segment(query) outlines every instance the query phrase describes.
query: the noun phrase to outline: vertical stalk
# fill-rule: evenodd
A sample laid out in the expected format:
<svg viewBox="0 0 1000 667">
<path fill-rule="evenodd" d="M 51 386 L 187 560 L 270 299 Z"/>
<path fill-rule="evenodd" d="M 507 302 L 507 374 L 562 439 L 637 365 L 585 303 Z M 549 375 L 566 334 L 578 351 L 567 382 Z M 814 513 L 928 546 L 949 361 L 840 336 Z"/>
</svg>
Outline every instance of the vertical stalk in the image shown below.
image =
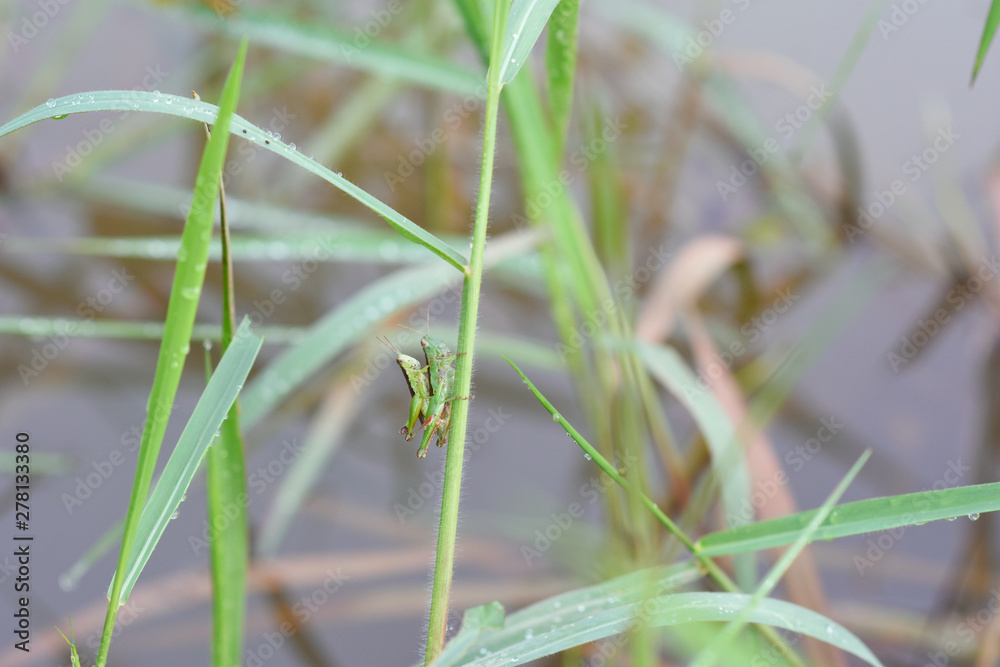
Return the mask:
<svg viewBox="0 0 1000 667">
<path fill-rule="evenodd" d="M 453 572 L 463 465 L 475 339 L 492 180 L 498 112 L 501 87 L 499 76 L 508 11 L 508 0 L 499 0 L 495 7 L 488 85 L 479 194 L 476 211 L 470 260 L 465 272 L 459 331 L 455 387 L 455 395 L 461 397 L 452 403 L 452 418 L 447 451 L 425 658 L 428 665 L 439 655 L 444 645 L 447 628 L 449 599 Z"/>
</svg>

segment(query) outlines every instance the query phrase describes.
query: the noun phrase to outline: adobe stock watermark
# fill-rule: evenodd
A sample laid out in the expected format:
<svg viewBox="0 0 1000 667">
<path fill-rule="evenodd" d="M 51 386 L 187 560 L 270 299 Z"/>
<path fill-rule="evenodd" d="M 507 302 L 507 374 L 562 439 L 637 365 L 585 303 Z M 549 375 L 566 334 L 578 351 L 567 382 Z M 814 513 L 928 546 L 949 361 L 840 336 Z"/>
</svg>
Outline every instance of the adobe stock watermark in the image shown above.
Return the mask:
<svg viewBox="0 0 1000 667">
<path fill-rule="evenodd" d="M 29 364 L 19 364 L 17 369 L 20 378 L 26 386 L 48 368 L 49 364 L 59 356 L 69 345 L 72 338 L 79 330 L 82 325 L 81 320 L 69 320 L 62 329 L 66 333 L 48 336 L 48 341 L 38 347 L 32 347 Z M 136 278 L 122 267 L 111 272 L 111 276 L 103 288 L 77 305 L 76 312 L 84 322 L 91 322 L 111 304 Z"/>
<path fill-rule="evenodd" d="M 1000 587 L 994 587 L 989 594 L 989 598 L 984 607 L 980 608 L 975 614 L 968 614 L 956 625 L 950 636 L 946 638 L 941 646 L 942 650 L 927 652 L 927 660 L 923 667 L 948 667 L 951 663 L 951 659 L 957 657 L 964 652 L 974 651 L 981 643 L 979 638 L 995 621 L 1000 610 Z M 964 658 L 961 662 L 965 664 Z"/>
<path fill-rule="evenodd" d="M 843 228 L 848 241 L 853 245 L 857 239 L 870 229 L 895 203 L 898 199 L 908 192 L 908 184 L 916 183 L 940 158 L 945 153 L 953 147 L 957 139 L 962 137 L 949 126 L 938 129 L 931 144 L 920 153 L 913 155 L 901 165 L 901 177 L 894 179 L 886 190 L 879 190 L 874 193 L 874 201 L 870 201 L 868 205 L 859 207 L 857 211 L 857 219 L 855 224 L 845 224 Z"/>
<path fill-rule="evenodd" d="M 800 295 L 793 293 L 790 288 L 781 288 L 777 293 L 769 306 L 740 327 L 741 338 L 731 341 L 728 346 L 717 353 L 704 368 L 700 369 L 693 383 L 684 387 L 684 391 L 690 396 L 697 397 L 708 390 L 724 373 L 732 368 L 738 360 L 750 350 L 749 346 L 755 343 L 777 322 L 780 317 L 789 311 L 794 303 L 799 300 Z"/>
<path fill-rule="evenodd" d="M 296 439 L 283 441 L 279 452 L 265 465 L 259 466 L 248 475 L 246 483 L 248 491 L 239 494 L 235 500 L 228 501 L 224 506 L 221 513 L 214 516 L 211 524 L 207 518 L 202 520 L 203 527 L 200 535 L 188 535 L 189 546 L 196 557 L 208 550 L 212 539 L 224 531 L 251 505 L 253 498 L 260 495 L 271 485 L 281 478 L 301 455 L 304 445 Z"/>
<path fill-rule="evenodd" d="M 555 349 L 561 361 L 565 362 L 570 353 L 578 351 L 588 339 L 592 338 L 616 311 L 633 297 L 636 291 L 663 267 L 672 255 L 661 245 L 655 248 L 650 248 L 645 261 L 637 266 L 630 276 L 620 278 L 612 287 L 614 296 L 610 297 L 595 310 L 587 314 L 579 325 L 574 329 L 567 342 L 559 342 L 555 344 Z"/>
<path fill-rule="evenodd" d="M 877 24 L 878 29 L 884 42 L 887 42 L 892 34 L 898 31 L 905 26 L 908 22 L 923 6 L 927 4 L 928 0 L 902 0 L 902 2 L 893 3 L 889 12 L 888 18 L 880 18 Z"/>
<path fill-rule="evenodd" d="M 119 637 L 123 630 L 133 624 L 147 608 L 137 607 L 134 594 L 130 599 L 122 603 L 116 614 L 111 638 Z M 102 633 L 98 630 L 88 635 L 84 643 L 89 648 L 96 653 L 100 646 Z M 81 661 L 85 665 L 84 656 L 80 655 Z"/>
<path fill-rule="evenodd" d="M 129 117 L 133 110 L 126 110 L 114 118 L 105 117 L 100 120 L 96 128 L 88 128 L 83 131 L 83 139 L 73 145 L 67 145 L 65 158 L 60 162 L 52 162 L 51 166 L 56 179 L 60 182 L 77 167 L 109 136 L 119 128 L 119 123 Z M 168 77 L 170 73 L 162 71 L 159 65 L 145 67 L 146 74 L 139 85 L 130 90 L 149 92 L 153 90 Z M 55 102 L 51 100 L 47 104 L 54 106 Z"/>
<path fill-rule="evenodd" d="M 316 612 L 326 605 L 337 592 L 352 578 L 343 573 L 339 567 L 335 570 L 326 569 L 326 577 L 321 584 L 309 594 L 301 596 L 290 608 L 298 622 L 297 626 L 287 621 L 282 621 L 276 631 L 269 631 L 262 634 L 261 639 L 255 646 L 247 648 L 243 665 L 247 667 L 260 667 L 274 656 L 297 631 L 297 627 L 305 626 Z"/>
<path fill-rule="evenodd" d="M 884 558 L 886 554 L 900 542 L 908 528 L 912 525 L 913 515 L 908 513 L 901 518 L 904 525 L 882 531 L 875 537 L 869 538 L 866 543 L 867 548 L 864 555 L 857 554 L 853 556 L 852 563 L 861 577 L 865 576 L 867 570 L 871 569 Z M 932 492 L 931 495 L 919 497 L 913 501 L 916 511 L 935 508 L 936 504 L 934 492 L 939 493 L 943 490 L 957 486 L 961 480 L 972 468 L 966 465 L 959 458 L 954 461 L 948 460 L 946 469 L 942 476 L 929 487 L 921 490 L 923 492 Z"/>
<path fill-rule="evenodd" d="M 887 360 L 894 373 L 898 373 L 906 365 L 943 330 L 954 314 L 964 309 L 1000 272 L 1000 262 L 995 255 L 981 260 L 974 275 L 956 284 L 945 296 L 945 306 L 939 308 L 926 320 L 918 319 L 915 331 L 901 337 L 899 346 L 887 353 Z"/>
<path fill-rule="evenodd" d="M 747 524 L 755 520 L 756 512 L 765 507 L 781 488 L 787 485 L 790 478 L 784 469 L 777 468 L 770 479 L 759 479 L 754 485 L 749 498 L 744 498 L 735 514 L 728 511 L 726 515 L 727 526 L 732 527 Z M 835 416 L 821 418 L 814 436 L 810 437 L 802 444 L 798 444 L 784 456 L 785 463 L 795 472 L 801 471 L 809 461 L 817 455 L 826 444 L 830 443 L 844 426 Z"/>
<path fill-rule="evenodd" d="M 84 475 L 74 478 L 75 484 L 72 493 L 64 492 L 61 498 L 68 515 L 72 515 L 77 508 L 82 506 L 114 473 L 120 467 L 140 448 L 145 421 L 131 427 L 120 435 L 119 442 L 121 449 L 112 449 L 100 460 L 91 462 L 89 471 Z"/>
<path fill-rule="evenodd" d="M 617 485 L 609 475 L 602 472 L 584 483 L 578 490 L 584 502 L 571 502 L 563 512 L 549 514 L 550 521 L 543 527 L 534 531 L 534 540 L 529 544 L 521 544 L 520 552 L 527 565 L 539 558 L 570 530 L 573 524 L 584 516 L 587 507 L 596 503 L 608 489 Z M 614 466 L 621 471 L 634 463 L 635 457 L 627 454 L 623 464 Z"/>
<path fill-rule="evenodd" d="M 702 21 L 703 29 L 685 39 L 681 49 L 673 54 L 673 60 L 676 67 L 681 71 L 688 65 L 702 56 L 706 49 L 710 48 L 725 31 L 727 27 L 735 22 L 737 18 L 737 12 L 730 8 L 723 8 L 716 17 Z M 741 12 L 749 8 L 752 0 L 730 0 L 736 9 Z"/>
<path fill-rule="evenodd" d="M 356 26 L 353 32 L 353 46 L 347 45 L 341 45 L 342 54 L 349 64 L 356 57 L 360 51 L 368 47 L 373 39 L 377 38 L 388 25 L 392 22 L 393 18 L 403 11 L 405 5 L 399 0 L 389 0 L 384 8 L 374 9 L 370 11 L 371 18 L 361 26 Z"/>
<path fill-rule="evenodd" d="M 383 177 L 390 192 L 395 192 L 397 187 L 402 184 L 440 148 L 447 142 L 451 135 L 451 131 L 457 130 L 471 114 L 480 108 L 486 95 L 486 88 L 483 84 L 476 91 L 451 105 L 442 116 L 445 127 L 436 127 L 428 136 L 414 140 L 414 149 L 405 155 L 399 155 L 395 172 L 384 170 Z"/>
<path fill-rule="evenodd" d="M 39 9 L 28 16 L 23 17 L 16 33 L 12 30 L 8 32 L 8 42 L 13 53 L 17 54 L 20 49 L 26 45 L 58 15 L 64 7 L 70 4 L 73 0 L 36 0 L 36 5 Z"/>
<path fill-rule="evenodd" d="M 521 229 L 530 225 L 530 219 L 540 220 L 544 211 L 586 170 L 594 160 L 608 150 L 609 146 L 617 140 L 629 126 L 616 115 L 613 119 L 606 118 L 600 133 L 572 152 L 569 157 L 569 162 L 575 170 L 561 169 L 556 177 L 542 184 L 540 188 L 540 192 L 526 202 L 525 207 L 528 219 L 516 212 L 510 218 L 515 229 Z"/>
<path fill-rule="evenodd" d="M 425 481 L 416 486 L 410 486 L 407 491 L 406 498 L 406 504 L 399 502 L 394 503 L 393 507 L 400 524 L 404 524 L 410 519 L 432 499 L 436 497 L 443 484 L 444 479 L 443 470 L 424 472 Z M 469 430 L 467 434 L 466 450 L 474 453 L 487 443 L 494 434 L 513 416 L 504 412 L 502 405 L 497 408 L 490 408 L 482 426 Z"/>
<path fill-rule="evenodd" d="M 624 610 L 629 608 L 632 612 L 628 625 L 620 632 L 606 637 L 594 643 L 595 654 L 587 657 L 581 664 L 587 667 L 604 667 L 621 663 L 614 659 L 629 643 L 636 633 L 648 627 L 652 619 L 660 615 L 664 611 L 664 605 L 669 605 L 667 594 L 675 591 L 678 587 L 667 580 L 645 592 L 645 597 L 635 602 L 623 606 Z"/>
<path fill-rule="evenodd" d="M 723 202 L 725 202 L 742 187 L 747 183 L 749 178 L 755 175 L 781 148 L 776 138 L 772 136 L 766 138 L 759 146 L 746 149 L 747 158 L 738 164 L 731 166 L 728 177 L 725 181 L 716 180 L 716 188 Z M 775 132 L 786 142 L 790 140 L 798 130 L 802 129 L 815 114 L 826 106 L 833 95 L 823 83 L 811 86 L 804 102 L 778 120 L 774 126 Z"/>
</svg>

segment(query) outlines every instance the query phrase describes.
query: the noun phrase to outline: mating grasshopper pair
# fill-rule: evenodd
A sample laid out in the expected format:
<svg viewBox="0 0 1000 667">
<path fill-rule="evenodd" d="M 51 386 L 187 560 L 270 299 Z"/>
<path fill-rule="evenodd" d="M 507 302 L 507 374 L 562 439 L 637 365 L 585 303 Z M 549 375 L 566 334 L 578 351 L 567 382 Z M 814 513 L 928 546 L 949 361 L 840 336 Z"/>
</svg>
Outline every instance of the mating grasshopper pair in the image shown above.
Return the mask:
<svg viewBox="0 0 1000 667">
<path fill-rule="evenodd" d="M 417 452 L 418 459 L 425 457 L 432 435 L 437 435 L 437 446 L 442 447 L 447 444 L 451 417 L 451 404 L 455 399 L 455 370 L 453 363 L 457 357 L 444 342 L 428 334 L 422 336 L 421 345 L 425 355 L 426 365 L 422 365 L 417 359 L 401 353 L 387 339 L 380 341 L 397 354 L 397 362 L 407 382 L 411 397 L 408 418 L 400 432 L 409 443 L 414 437 L 418 423 L 425 428 L 421 444 Z"/>
</svg>

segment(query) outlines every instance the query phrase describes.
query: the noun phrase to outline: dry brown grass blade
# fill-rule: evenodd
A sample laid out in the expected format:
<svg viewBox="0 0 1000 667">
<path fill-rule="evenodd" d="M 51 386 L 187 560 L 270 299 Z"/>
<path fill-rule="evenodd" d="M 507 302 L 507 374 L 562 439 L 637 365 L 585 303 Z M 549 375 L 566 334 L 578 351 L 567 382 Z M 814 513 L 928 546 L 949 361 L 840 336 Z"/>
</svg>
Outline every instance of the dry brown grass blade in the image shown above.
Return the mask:
<svg viewBox="0 0 1000 667">
<path fill-rule="evenodd" d="M 680 313 L 690 304 L 696 302 L 716 278 L 742 257 L 744 250 L 742 242 L 730 236 L 712 234 L 696 238 L 683 247 L 667 269 L 659 275 L 648 297 L 644 301 L 636 329 L 636 334 L 639 339 L 651 342 L 667 340 L 676 324 Z"/>
</svg>

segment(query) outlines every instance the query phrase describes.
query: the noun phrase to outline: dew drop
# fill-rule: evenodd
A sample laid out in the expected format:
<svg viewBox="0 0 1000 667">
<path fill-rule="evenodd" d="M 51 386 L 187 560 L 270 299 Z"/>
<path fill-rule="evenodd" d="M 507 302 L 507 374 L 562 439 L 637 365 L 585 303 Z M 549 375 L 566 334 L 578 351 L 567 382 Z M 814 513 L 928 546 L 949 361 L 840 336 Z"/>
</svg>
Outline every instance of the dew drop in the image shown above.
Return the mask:
<svg viewBox="0 0 1000 667">
<path fill-rule="evenodd" d="M 46 106 L 50 108 L 54 107 L 56 105 L 56 101 L 51 98 L 46 102 Z"/>
<path fill-rule="evenodd" d="M 58 584 L 60 589 L 67 592 L 72 591 L 75 587 L 75 582 L 72 577 L 66 574 L 63 574 L 58 577 Z"/>
<path fill-rule="evenodd" d="M 157 99 L 161 96 L 161 94 L 159 90 L 154 90 L 153 93 L 153 97 Z"/>
<path fill-rule="evenodd" d="M 946 521 L 953 522 L 957 520 L 957 517 L 947 517 Z"/>
<path fill-rule="evenodd" d="M 592 458 L 590 454 L 585 453 L 585 459 L 589 461 L 593 459 Z"/>
<path fill-rule="evenodd" d="M 61 114 L 63 115 L 53 116 L 52 119 L 57 120 L 61 120 L 66 118 L 69 114 Z"/>
<path fill-rule="evenodd" d="M 981 514 L 977 513 L 973 513 L 973 514 L 968 515 L 969 520 L 974 521 L 978 520 Z"/>
</svg>

